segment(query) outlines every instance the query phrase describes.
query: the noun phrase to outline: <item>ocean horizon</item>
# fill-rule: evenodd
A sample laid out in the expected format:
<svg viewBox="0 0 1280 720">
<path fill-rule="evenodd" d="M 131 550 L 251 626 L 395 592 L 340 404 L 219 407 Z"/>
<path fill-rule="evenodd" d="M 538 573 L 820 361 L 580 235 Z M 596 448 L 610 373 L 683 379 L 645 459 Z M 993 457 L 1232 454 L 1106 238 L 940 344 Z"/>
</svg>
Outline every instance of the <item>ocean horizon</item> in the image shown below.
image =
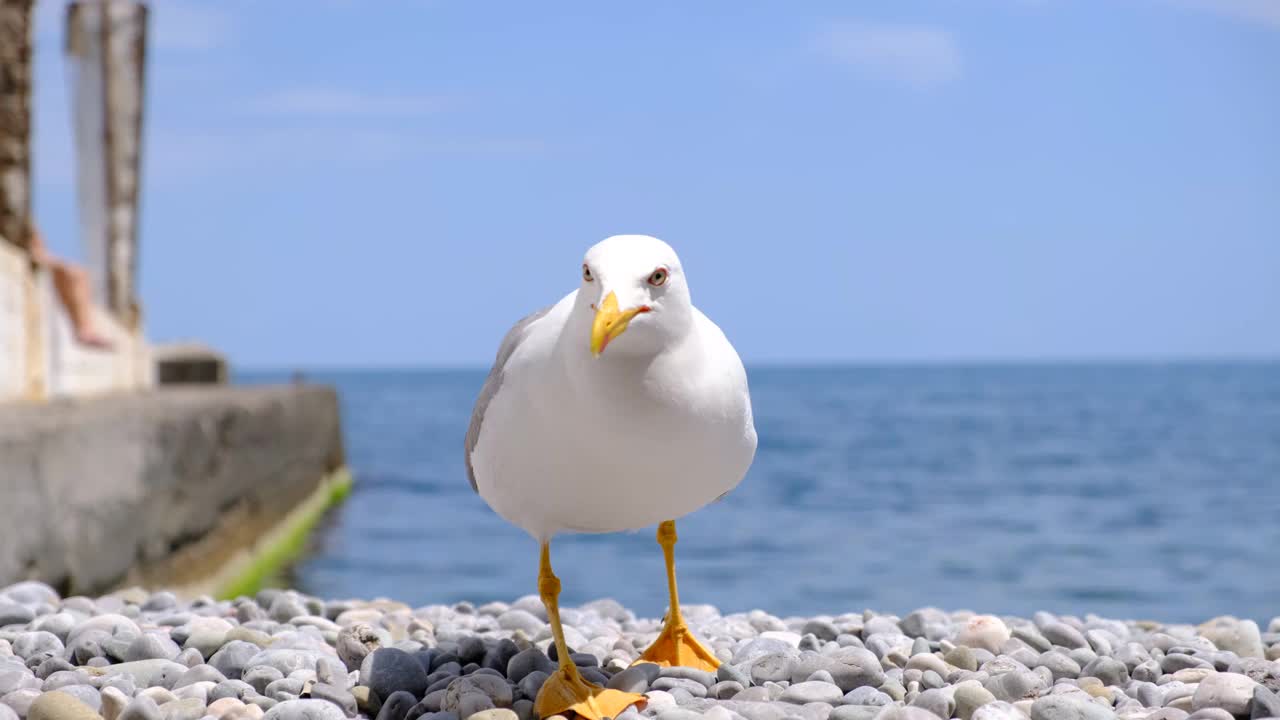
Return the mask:
<svg viewBox="0 0 1280 720">
<path fill-rule="evenodd" d="M 741 485 L 725 499 L 681 520 L 677 559 L 683 602 L 715 604 L 723 613 L 761 608 L 781 616 L 873 610 L 901 614 L 926 606 L 1028 616 L 1035 611 L 1197 623 L 1223 613 L 1265 621 L 1280 612 L 1280 572 L 1275 571 L 1274 549 L 1280 546 L 1280 362 L 1267 359 L 1212 360 L 1068 360 L 748 365 L 759 443 L 755 463 Z M 462 461 L 462 438 L 486 368 L 309 368 L 236 371 L 236 383 L 289 382 L 296 375 L 335 386 L 340 396 L 349 466 L 356 478 L 352 495 L 323 521 L 287 580 L 300 590 L 326 597 L 393 597 L 414 604 L 507 601 L 535 592 L 536 544 L 490 510 L 468 485 Z M 650 530 L 631 533 L 559 536 L 551 547 L 567 605 L 609 596 L 645 615 L 660 616 L 667 601 L 661 555 Z"/>
</svg>

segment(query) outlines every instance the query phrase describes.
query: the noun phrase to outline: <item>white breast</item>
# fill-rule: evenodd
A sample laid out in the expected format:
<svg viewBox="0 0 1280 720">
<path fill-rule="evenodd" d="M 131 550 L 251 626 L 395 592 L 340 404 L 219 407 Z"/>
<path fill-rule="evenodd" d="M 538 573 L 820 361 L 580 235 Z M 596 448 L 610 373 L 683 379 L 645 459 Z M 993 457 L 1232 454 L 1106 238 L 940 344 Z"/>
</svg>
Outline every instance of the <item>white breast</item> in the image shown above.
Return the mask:
<svg viewBox="0 0 1280 720">
<path fill-rule="evenodd" d="M 698 326 L 687 342 L 649 363 L 633 365 L 610 358 L 593 359 L 581 352 L 567 356 L 550 343 L 528 342 L 524 357 L 514 358 L 504 384 L 491 403 L 472 458 L 480 495 L 504 518 L 543 540 L 560 531 L 605 532 L 637 529 L 686 515 L 731 490 L 741 481 L 754 456 L 756 440 L 745 373 L 735 351 L 715 325 L 700 315 Z M 558 333 L 565 319 L 550 317 L 549 330 Z"/>
</svg>

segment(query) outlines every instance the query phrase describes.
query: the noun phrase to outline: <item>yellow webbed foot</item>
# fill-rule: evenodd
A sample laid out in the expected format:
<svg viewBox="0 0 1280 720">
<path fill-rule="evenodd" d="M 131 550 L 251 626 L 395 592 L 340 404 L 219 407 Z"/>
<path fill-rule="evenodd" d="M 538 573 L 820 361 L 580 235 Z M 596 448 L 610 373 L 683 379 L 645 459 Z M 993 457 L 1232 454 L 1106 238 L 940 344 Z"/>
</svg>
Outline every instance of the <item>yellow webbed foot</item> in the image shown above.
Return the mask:
<svg viewBox="0 0 1280 720">
<path fill-rule="evenodd" d="M 690 667 L 713 672 L 719 667 L 720 662 L 713 652 L 698 641 L 689 630 L 681 618 L 673 622 L 668 622 L 657 639 L 640 657 L 636 662 L 651 662 L 663 667 L 678 666 Z"/>
<path fill-rule="evenodd" d="M 575 671 L 562 667 L 550 676 L 543 685 L 535 701 L 534 710 L 538 717 L 546 718 L 552 715 L 574 713 L 587 720 L 602 720 L 615 717 L 634 704 L 644 704 L 645 696 L 602 687 L 587 682 Z"/>
</svg>

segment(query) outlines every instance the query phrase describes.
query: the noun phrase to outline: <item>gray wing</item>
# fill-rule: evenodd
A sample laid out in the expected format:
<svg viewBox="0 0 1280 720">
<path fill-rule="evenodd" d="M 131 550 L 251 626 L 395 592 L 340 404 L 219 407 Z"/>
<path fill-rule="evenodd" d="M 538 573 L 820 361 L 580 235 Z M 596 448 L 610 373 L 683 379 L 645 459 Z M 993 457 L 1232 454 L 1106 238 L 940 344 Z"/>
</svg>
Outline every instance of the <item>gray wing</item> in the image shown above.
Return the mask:
<svg viewBox="0 0 1280 720">
<path fill-rule="evenodd" d="M 465 465 L 471 487 L 478 493 L 478 488 L 471 457 L 478 440 L 486 411 L 491 401 L 503 383 L 506 363 L 525 338 L 529 326 L 546 315 L 554 308 L 553 304 L 530 314 L 520 320 L 510 329 L 501 342 L 493 365 L 481 389 L 473 411 L 465 438 Z"/>
</svg>

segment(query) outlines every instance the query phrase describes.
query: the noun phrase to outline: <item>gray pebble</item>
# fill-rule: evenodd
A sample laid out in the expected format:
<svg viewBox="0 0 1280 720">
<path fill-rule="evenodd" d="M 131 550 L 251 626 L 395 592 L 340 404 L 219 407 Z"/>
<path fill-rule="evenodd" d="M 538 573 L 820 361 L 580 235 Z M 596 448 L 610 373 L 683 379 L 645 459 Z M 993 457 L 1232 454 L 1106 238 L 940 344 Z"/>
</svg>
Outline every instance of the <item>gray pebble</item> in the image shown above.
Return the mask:
<svg viewBox="0 0 1280 720">
<path fill-rule="evenodd" d="M 248 669 L 243 676 L 242 680 L 252 686 L 257 693 L 261 694 L 265 692 L 267 686 L 271 683 L 281 679 L 285 676 L 281 671 L 274 667 L 262 665 Z"/>
<path fill-rule="evenodd" d="M 355 697 L 346 689 L 323 683 L 316 683 L 310 687 L 310 694 L 312 698 L 331 702 L 342 710 L 347 717 L 355 717 L 358 710 Z"/>
<path fill-rule="evenodd" d="M 1043 636 L 1052 644 L 1070 649 L 1087 648 L 1088 642 L 1082 633 L 1075 628 L 1060 621 L 1055 621 L 1047 624 L 1041 628 Z"/>
<path fill-rule="evenodd" d="M 150 697 L 144 695 L 133 698 L 124 708 L 117 720 L 162 720 L 162 715 L 158 706 Z"/>
<path fill-rule="evenodd" d="M 1055 694 L 1040 698 L 1031 705 L 1030 716 L 1031 720 L 1113 720 L 1116 716 L 1113 710 L 1094 702 L 1085 693 L 1073 693 L 1071 694 Z M 975 720 L 984 720 L 976 712 Z"/>
<path fill-rule="evenodd" d="M 839 687 L 834 684 L 820 681 L 806 681 L 791 685 L 785 689 L 779 699 L 783 702 L 803 705 L 808 703 L 821 702 L 834 704 L 842 701 L 844 694 Z"/>
<path fill-rule="evenodd" d="M 1249 713 L 1257 683 L 1247 676 L 1233 673 L 1212 673 L 1199 683 L 1193 697 L 1192 705 L 1195 710 L 1207 708 L 1220 708 L 1234 715 L 1244 715 Z"/>
<path fill-rule="evenodd" d="M 660 677 L 651 683 L 651 688 L 655 690 L 664 690 L 670 692 L 674 695 L 676 690 L 683 690 L 693 697 L 705 697 L 707 693 L 707 687 L 696 681 L 683 678 L 664 677 Z"/>
<path fill-rule="evenodd" d="M 614 675 L 607 683 L 606 687 L 632 693 L 643 693 L 650 689 L 651 684 L 658 678 L 662 670 L 658 665 L 651 663 L 641 663 L 630 667 Z"/>
<path fill-rule="evenodd" d="M 955 709 L 955 702 L 949 692 L 939 689 L 929 689 L 923 691 L 909 704 L 913 707 L 918 707 L 926 710 L 934 714 L 941 720 L 950 720 Z"/>
<path fill-rule="evenodd" d="M 135 661 L 161 658 L 172 660 L 179 654 L 180 648 L 171 639 L 152 633 L 144 633 L 130 643 L 121 659 L 125 661 Z"/>
<path fill-rule="evenodd" d="M 333 704 L 324 700 L 308 699 L 302 699 L 278 703 L 270 708 L 264 716 L 263 720 L 345 720 L 346 716 L 340 708 Z"/>
<path fill-rule="evenodd" d="M 549 675 L 557 669 L 555 663 L 538 649 L 534 646 L 516 654 L 508 664 L 506 675 L 509 680 L 517 683 L 532 671 L 539 670 Z"/>
<path fill-rule="evenodd" d="M 676 666 L 672 666 L 659 669 L 659 677 L 679 678 L 692 680 L 701 684 L 705 687 L 709 687 L 716 682 L 716 675 L 706 671 L 688 667 Z"/>
<path fill-rule="evenodd" d="M 725 680 L 713 684 L 708 690 L 707 696 L 712 698 L 721 699 L 729 699 L 734 697 L 745 689 L 740 683 L 730 680 Z"/>
</svg>

